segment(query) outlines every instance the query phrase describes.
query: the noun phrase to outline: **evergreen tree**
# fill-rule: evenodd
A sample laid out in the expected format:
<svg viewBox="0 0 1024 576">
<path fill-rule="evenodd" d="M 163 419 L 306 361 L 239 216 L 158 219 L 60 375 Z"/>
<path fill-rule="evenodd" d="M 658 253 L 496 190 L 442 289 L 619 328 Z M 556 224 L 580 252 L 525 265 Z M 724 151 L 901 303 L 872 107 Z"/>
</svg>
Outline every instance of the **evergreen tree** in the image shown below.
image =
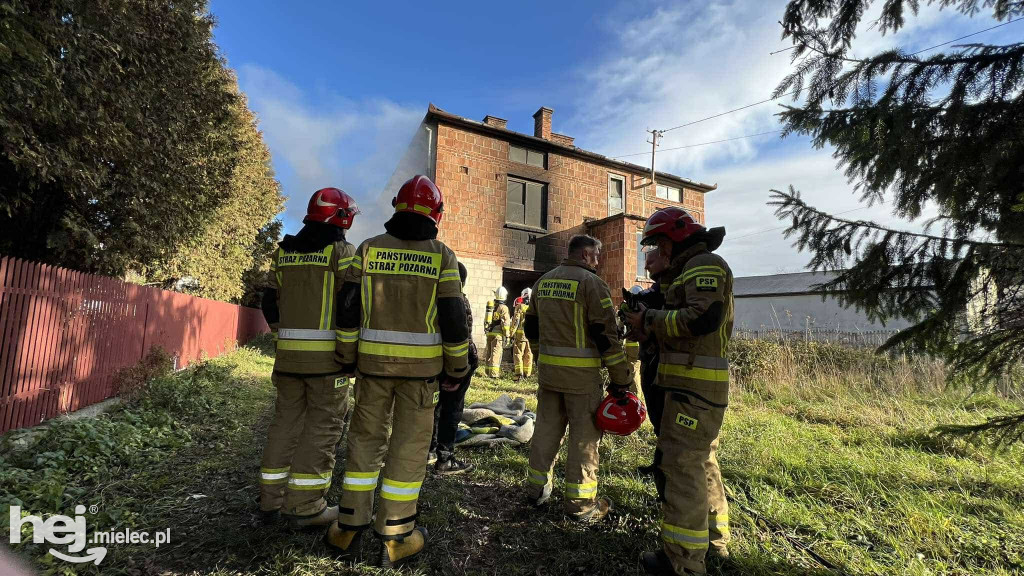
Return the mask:
<svg viewBox="0 0 1024 576">
<path fill-rule="evenodd" d="M 256 278 L 246 278 L 247 271 L 269 271 L 269 261 L 282 226 L 274 218 L 283 208 L 284 201 L 279 182 L 275 179 L 269 151 L 258 128 L 256 118 L 248 108 L 246 97 L 239 91 L 235 77 L 226 71 L 225 78 L 229 89 L 236 97 L 231 107 L 231 139 L 236 148 L 233 152 L 233 169 L 230 180 L 222 190 L 220 204 L 206 220 L 199 232 L 181 242 L 168 262 L 158 263 L 146 274 L 152 281 L 203 297 L 240 302 Z"/>
<path fill-rule="evenodd" d="M 1020 366 L 1024 358 L 1024 43 L 953 45 L 928 55 L 895 49 L 859 59 L 851 55 L 851 44 L 872 0 L 791 0 L 782 19 L 783 37 L 794 42 L 793 60 L 797 68 L 777 86 L 774 96 L 798 94 L 802 105 L 787 106 L 781 114 L 786 133 L 810 134 L 816 147 L 833 146 L 835 156 L 864 203 L 887 202 L 899 217 L 921 217 L 927 204 L 937 205 L 940 215 L 928 223 L 927 233 L 911 233 L 866 221 L 837 218 L 805 203 L 797 190 L 773 191 L 772 204 L 801 249 L 812 251 L 811 268 L 845 270 L 826 286 L 844 303 L 857 306 L 877 320 L 901 315 L 917 322 L 888 341 L 881 349 L 899 346 L 947 357 L 954 378 L 979 385 L 1013 377 L 1022 386 Z M 973 16 L 988 14 L 1005 24 L 1024 16 L 1024 2 L 1007 0 L 936 0 L 941 7 Z M 882 34 L 895 32 L 919 12 L 918 0 L 885 0 L 872 29 Z M 997 441 L 1018 440 L 1024 432 L 1024 415 L 1012 415 L 968 431 L 992 434 Z"/>
</svg>

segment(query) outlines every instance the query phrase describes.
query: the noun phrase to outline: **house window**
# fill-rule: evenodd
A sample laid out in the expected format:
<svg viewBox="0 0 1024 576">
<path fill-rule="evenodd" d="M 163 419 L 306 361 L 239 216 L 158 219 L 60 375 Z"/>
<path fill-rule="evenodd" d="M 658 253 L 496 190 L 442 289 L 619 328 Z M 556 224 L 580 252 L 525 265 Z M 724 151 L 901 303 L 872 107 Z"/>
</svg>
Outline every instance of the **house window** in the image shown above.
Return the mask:
<svg viewBox="0 0 1024 576">
<path fill-rule="evenodd" d="M 648 272 L 645 268 L 646 260 L 646 254 L 641 243 L 643 234 L 642 231 L 637 233 L 637 273 L 636 271 L 637 278 L 649 278 Z"/>
<path fill-rule="evenodd" d="M 608 186 L 608 214 L 612 215 L 623 212 L 624 208 L 624 200 L 625 180 L 623 177 L 615 175 L 609 175 Z"/>
<path fill-rule="evenodd" d="M 506 223 L 516 224 L 539 229 L 546 229 L 547 205 L 547 187 L 543 184 L 515 178 L 509 176 L 507 184 Z"/>
<path fill-rule="evenodd" d="M 663 185 L 657 185 L 656 192 L 656 197 L 675 202 L 682 202 L 682 194 L 679 188 Z"/>
<path fill-rule="evenodd" d="M 514 162 L 525 164 L 540 168 L 546 168 L 546 153 L 511 145 L 509 147 L 509 159 Z"/>
</svg>

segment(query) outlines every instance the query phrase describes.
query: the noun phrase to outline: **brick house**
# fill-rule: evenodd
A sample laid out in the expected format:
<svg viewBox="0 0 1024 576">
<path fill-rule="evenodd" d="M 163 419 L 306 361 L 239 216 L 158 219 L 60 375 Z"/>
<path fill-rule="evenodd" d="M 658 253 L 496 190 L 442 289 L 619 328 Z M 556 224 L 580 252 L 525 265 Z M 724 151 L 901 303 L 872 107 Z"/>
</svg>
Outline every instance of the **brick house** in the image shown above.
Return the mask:
<svg viewBox="0 0 1024 576">
<path fill-rule="evenodd" d="M 499 285 L 508 288 L 511 300 L 565 257 L 568 241 L 574 234 L 587 233 L 600 239 L 603 244 L 599 273 L 608 284 L 616 301 L 622 288 L 651 284 L 644 274 L 639 239 L 647 215 L 664 206 L 677 205 L 689 210 L 701 223 L 705 221 L 704 195 L 717 187 L 662 172 L 656 172 L 657 188 L 650 192 L 650 168 L 613 159 L 575 147 L 572 137 L 551 132 L 552 109 L 541 107 L 534 116 L 535 127 L 533 136 L 506 129 L 506 120 L 487 115 L 481 123 L 449 113 L 431 105 L 412 142 L 386 189 L 393 193 L 404 180 L 417 173 L 430 175 L 445 195 L 445 213 L 439 236 L 456 254 L 469 271 L 466 292 L 472 302 L 474 318 L 483 318 L 485 304 Z M 482 344 L 483 327 L 478 320 L 473 338 Z"/>
</svg>

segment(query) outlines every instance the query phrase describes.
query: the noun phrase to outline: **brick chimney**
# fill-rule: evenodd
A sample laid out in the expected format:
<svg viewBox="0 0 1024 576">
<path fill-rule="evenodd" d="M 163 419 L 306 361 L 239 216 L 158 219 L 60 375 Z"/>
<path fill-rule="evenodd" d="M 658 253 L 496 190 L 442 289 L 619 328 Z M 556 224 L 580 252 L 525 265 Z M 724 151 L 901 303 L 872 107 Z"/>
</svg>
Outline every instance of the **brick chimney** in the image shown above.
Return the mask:
<svg viewBox="0 0 1024 576">
<path fill-rule="evenodd" d="M 505 129 L 507 126 L 507 120 L 493 116 L 487 115 L 483 120 L 484 123 L 490 126 Z"/>
<path fill-rule="evenodd" d="M 574 147 L 574 137 L 567 136 L 562 134 L 555 133 L 551 133 L 551 140 L 556 143 L 565 146 L 570 147 Z"/>
<path fill-rule="evenodd" d="M 542 138 L 546 140 L 551 140 L 551 121 L 553 110 L 542 106 L 533 116 L 535 120 L 535 137 Z"/>
</svg>

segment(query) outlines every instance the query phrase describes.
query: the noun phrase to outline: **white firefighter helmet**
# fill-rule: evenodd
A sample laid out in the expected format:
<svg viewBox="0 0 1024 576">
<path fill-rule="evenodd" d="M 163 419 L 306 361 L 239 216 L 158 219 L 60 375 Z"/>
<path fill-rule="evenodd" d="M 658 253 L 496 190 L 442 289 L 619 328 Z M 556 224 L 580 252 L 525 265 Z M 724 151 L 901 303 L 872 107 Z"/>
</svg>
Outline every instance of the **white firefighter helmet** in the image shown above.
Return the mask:
<svg viewBox="0 0 1024 576">
<path fill-rule="evenodd" d="M 508 290 L 504 286 L 500 286 L 495 292 L 495 296 L 496 300 L 503 301 L 507 300 L 508 294 Z"/>
<path fill-rule="evenodd" d="M 521 293 L 521 297 L 524 299 L 528 299 L 531 297 L 532 293 L 532 289 L 528 287 L 523 289 Z"/>
<path fill-rule="evenodd" d="M 638 294 L 643 291 L 642 287 L 638 285 L 634 285 L 630 290 L 630 293 L 635 294 L 633 295 Z"/>
</svg>

